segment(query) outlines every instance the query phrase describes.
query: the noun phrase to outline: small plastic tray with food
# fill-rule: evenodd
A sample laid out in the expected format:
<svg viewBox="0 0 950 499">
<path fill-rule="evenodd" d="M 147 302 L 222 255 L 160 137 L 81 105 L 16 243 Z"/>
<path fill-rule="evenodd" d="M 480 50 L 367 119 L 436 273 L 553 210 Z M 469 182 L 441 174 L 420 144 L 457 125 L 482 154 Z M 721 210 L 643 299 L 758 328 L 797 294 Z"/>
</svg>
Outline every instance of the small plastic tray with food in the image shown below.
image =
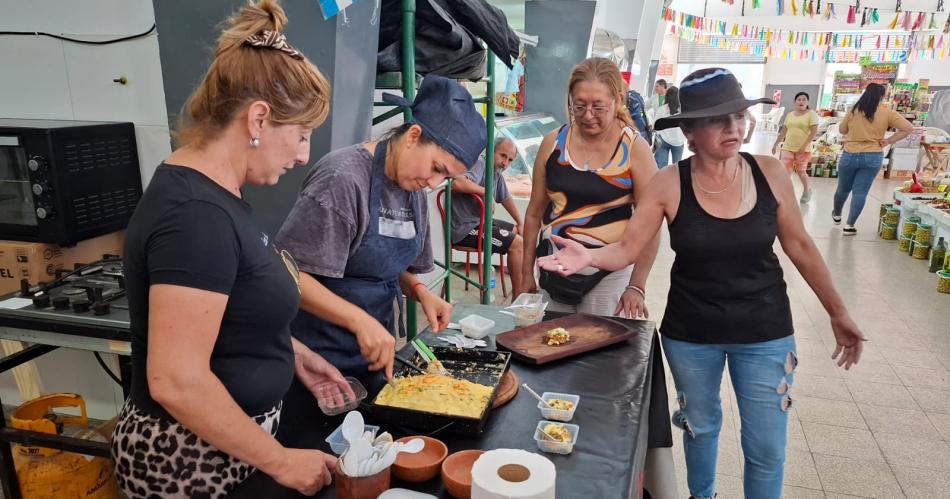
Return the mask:
<svg viewBox="0 0 950 499">
<path fill-rule="evenodd" d="M 542 294 L 524 293 L 519 295 L 505 311 L 514 317 L 515 326 L 523 327 L 535 324 L 541 321 L 544 316 L 545 310 L 548 303 L 542 301 Z"/>
<path fill-rule="evenodd" d="M 349 387 L 349 392 L 334 382 L 327 382 L 317 386 L 314 391 L 317 397 L 318 406 L 325 415 L 330 416 L 338 415 L 354 409 L 367 397 L 367 390 L 357 379 L 350 377 L 345 377 Z"/>
<path fill-rule="evenodd" d="M 579 430 L 579 426 L 571 424 L 554 422 L 542 420 L 538 424 L 534 436 L 539 449 L 544 452 L 559 454 L 570 454 L 577 440 Z"/>
<path fill-rule="evenodd" d="M 551 392 L 544 392 L 541 397 L 550 407 L 546 406 L 543 402 L 539 401 L 538 406 L 544 419 L 567 422 L 572 419 L 581 398 L 577 395 Z"/>
</svg>

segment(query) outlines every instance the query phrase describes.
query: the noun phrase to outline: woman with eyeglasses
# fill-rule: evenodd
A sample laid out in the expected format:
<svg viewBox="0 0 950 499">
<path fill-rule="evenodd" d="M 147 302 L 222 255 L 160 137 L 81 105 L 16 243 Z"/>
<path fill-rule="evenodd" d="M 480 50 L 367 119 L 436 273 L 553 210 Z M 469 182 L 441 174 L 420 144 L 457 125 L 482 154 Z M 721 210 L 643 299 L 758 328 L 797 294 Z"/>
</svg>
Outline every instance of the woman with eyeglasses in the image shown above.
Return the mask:
<svg viewBox="0 0 950 499">
<path fill-rule="evenodd" d="M 653 242 L 636 266 L 630 265 L 611 273 L 591 269 L 569 279 L 543 270 L 538 281 L 533 273 L 537 250 L 544 255 L 551 253 L 550 237 L 554 235 L 571 239 L 592 248 L 599 247 L 619 239 L 636 203 L 658 170 L 649 146 L 634 128 L 625 105 L 626 86 L 616 65 L 605 58 L 594 57 L 586 60 L 573 69 L 568 85 L 567 104 L 571 122 L 544 137 L 533 171 L 533 186 L 525 221 L 524 267 L 523 286 L 527 292 L 542 292 L 550 303 L 548 310 L 634 317 L 647 315 L 645 304 L 646 281 L 653 263 L 657 241 Z"/>
<path fill-rule="evenodd" d="M 548 310 L 573 313 L 578 312 L 605 316 L 620 315 L 632 318 L 649 315 L 645 304 L 646 282 L 656 254 L 658 228 L 647 235 L 651 242 L 636 263 L 609 271 L 587 268 L 569 277 L 543 270 L 537 280 L 534 273 L 536 254 L 547 255 L 553 251 L 551 237 L 558 236 L 569 239 L 590 248 L 597 248 L 619 240 L 634 209 L 646 193 L 647 186 L 656 175 L 657 169 L 650 147 L 634 127 L 625 104 L 627 87 L 616 65 L 607 59 L 595 57 L 584 61 L 573 69 L 568 85 L 567 100 L 570 122 L 545 137 L 541 145 L 533 171 L 533 188 L 525 217 L 523 275 L 522 282 L 526 292 L 542 292 L 549 303 Z M 646 466 L 647 487 L 656 499 L 677 497 L 670 448 L 673 442 L 668 426 L 665 432 L 660 428 L 651 429 Z M 662 405 L 662 420 L 667 417 L 665 395 L 656 405 Z M 662 374 L 662 362 L 657 359 L 658 366 Z"/>
<path fill-rule="evenodd" d="M 722 68 L 708 68 L 689 74 L 679 87 L 683 112 L 657 121 L 656 128 L 681 127 L 694 156 L 660 172 L 641 201 L 620 241 L 592 250 L 567 237 L 554 239 L 563 248 L 537 262 L 546 270 L 568 275 L 591 266 L 608 271 L 623 268 L 649 250 L 650 236 L 666 220 L 676 258 L 671 271 L 671 285 L 661 330 L 662 345 L 678 391 L 679 410 L 673 415 L 673 423 L 683 430 L 688 485 L 693 499 L 715 498 L 717 448 L 722 421 L 720 386 L 726 361 L 739 408 L 744 465 L 744 490 L 746 498 L 777 499 L 781 497 L 791 393 L 797 361 L 791 312 L 783 271 L 772 247 L 776 238 L 830 315 L 837 363 L 847 369 L 859 361 L 865 338 L 850 316 L 811 237 L 806 233 L 788 173 L 776 157 L 740 154 L 748 107 L 771 99 L 746 100 L 734 75 Z"/>
</svg>

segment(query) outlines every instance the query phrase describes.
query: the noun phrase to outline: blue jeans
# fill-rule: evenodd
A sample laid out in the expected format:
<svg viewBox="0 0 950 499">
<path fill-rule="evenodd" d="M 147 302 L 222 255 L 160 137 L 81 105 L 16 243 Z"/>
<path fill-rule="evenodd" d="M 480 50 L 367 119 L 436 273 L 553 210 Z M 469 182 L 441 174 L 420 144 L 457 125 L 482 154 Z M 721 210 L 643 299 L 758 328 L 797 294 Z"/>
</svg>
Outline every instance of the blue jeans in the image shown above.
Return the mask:
<svg viewBox="0 0 950 499">
<path fill-rule="evenodd" d="M 844 152 L 841 157 L 838 168 L 838 183 L 834 198 L 833 215 L 840 216 L 846 200 L 851 194 L 851 206 L 846 223 L 853 226 L 864 208 L 868 193 L 883 163 L 883 156 L 882 152 L 852 153 Z"/>
<path fill-rule="evenodd" d="M 673 146 L 663 141 L 661 137 L 657 134 L 656 139 L 656 149 L 654 153 L 655 160 L 659 168 L 662 168 L 669 165 L 675 165 L 681 160 L 684 147 L 682 146 Z M 672 156 L 672 161 L 668 162 L 669 156 Z"/>
<path fill-rule="evenodd" d="M 787 435 L 787 411 L 791 405 L 791 388 L 794 368 L 797 363 L 794 336 L 750 344 L 704 344 L 684 342 L 662 337 L 662 343 L 678 394 L 679 409 L 673 414 L 673 424 L 684 430 L 684 443 L 689 491 L 696 499 L 714 498 L 718 441 L 722 421 L 720 387 L 724 365 L 727 360 L 741 419 L 741 441 L 744 457 L 744 497 L 759 499 L 781 499 Z"/>
</svg>

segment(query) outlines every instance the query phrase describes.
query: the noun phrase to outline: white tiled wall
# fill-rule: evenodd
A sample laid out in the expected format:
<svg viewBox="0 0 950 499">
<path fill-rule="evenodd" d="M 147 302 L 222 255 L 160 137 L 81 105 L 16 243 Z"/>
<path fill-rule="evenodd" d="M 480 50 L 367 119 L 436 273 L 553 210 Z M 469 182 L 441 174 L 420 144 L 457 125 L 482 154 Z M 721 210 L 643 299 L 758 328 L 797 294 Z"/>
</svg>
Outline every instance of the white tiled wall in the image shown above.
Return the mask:
<svg viewBox="0 0 950 499">
<path fill-rule="evenodd" d="M 170 151 L 166 109 L 162 83 L 157 34 L 153 32 L 146 37 L 110 45 L 84 45 L 41 36 L 0 36 L 0 116 L 14 118 L 68 119 L 99 121 L 131 121 L 136 125 L 143 184 L 147 184 L 155 167 Z M 99 40 L 118 38 L 147 31 L 154 23 L 153 7 L 150 0 L 89 0 L 79 3 L 66 0 L 0 0 L 0 31 L 47 32 L 80 39 Z M 122 76 L 128 79 L 126 86 L 112 81 Z"/>
<path fill-rule="evenodd" d="M 171 152 L 157 36 L 154 32 L 146 37 L 110 45 L 83 45 L 41 36 L 0 36 L 0 117 L 105 121 L 129 121 L 135 124 L 143 185 L 147 183 L 159 162 Z M 155 23 L 151 0 L 86 0 L 79 2 L 68 0 L 0 0 L 0 31 L 48 32 L 76 38 L 96 40 L 112 39 L 146 31 Z M 63 391 L 80 393 L 86 398 L 90 417 L 106 419 L 115 415 L 122 402 L 121 392 L 97 365 L 92 353 L 61 349 L 36 361 L 45 390 L 49 392 Z M 0 396 L 5 404 L 18 404 L 20 400 L 12 375 L 8 373 L 0 375 Z M 128 79 L 127 86 L 112 82 L 121 75 Z"/>
</svg>

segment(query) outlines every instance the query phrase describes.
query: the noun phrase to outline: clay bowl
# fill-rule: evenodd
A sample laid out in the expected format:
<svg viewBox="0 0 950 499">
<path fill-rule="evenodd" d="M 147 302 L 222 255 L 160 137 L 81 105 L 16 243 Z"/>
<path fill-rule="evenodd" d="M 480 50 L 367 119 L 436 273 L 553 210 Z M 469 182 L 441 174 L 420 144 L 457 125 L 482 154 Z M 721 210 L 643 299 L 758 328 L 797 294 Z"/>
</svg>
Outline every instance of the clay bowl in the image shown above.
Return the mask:
<svg viewBox="0 0 950 499">
<path fill-rule="evenodd" d="M 452 454 L 446 458 L 442 464 L 441 473 L 443 483 L 449 494 L 458 499 L 470 499 L 471 495 L 471 482 L 472 484 L 471 472 L 474 462 L 485 452 L 481 450 L 464 450 Z"/>
<path fill-rule="evenodd" d="M 392 467 L 393 475 L 397 478 L 409 482 L 419 483 L 430 480 L 439 474 L 440 466 L 448 454 L 448 450 L 445 444 L 439 440 L 425 436 L 411 436 L 398 439 L 397 442 L 405 443 L 412 439 L 419 438 L 426 442 L 423 450 L 415 454 L 399 453 Z"/>
</svg>

